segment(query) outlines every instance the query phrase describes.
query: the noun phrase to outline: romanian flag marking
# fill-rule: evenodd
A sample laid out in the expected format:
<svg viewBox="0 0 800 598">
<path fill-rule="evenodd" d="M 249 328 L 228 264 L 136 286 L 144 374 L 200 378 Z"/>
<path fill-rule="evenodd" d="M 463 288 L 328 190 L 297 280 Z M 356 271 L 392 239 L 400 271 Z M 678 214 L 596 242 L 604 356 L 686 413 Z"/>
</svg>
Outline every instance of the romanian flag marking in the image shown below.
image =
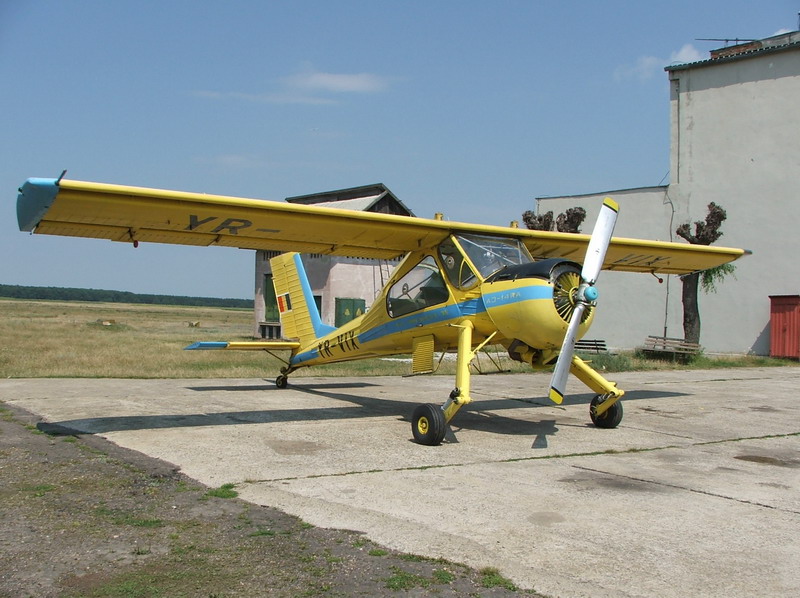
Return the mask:
<svg viewBox="0 0 800 598">
<path fill-rule="evenodd" d="M 287 293 L 277 297 L 278 307 L 281 314 L 292 311 L 292 308 L 289 294 Z"/>
</svg>

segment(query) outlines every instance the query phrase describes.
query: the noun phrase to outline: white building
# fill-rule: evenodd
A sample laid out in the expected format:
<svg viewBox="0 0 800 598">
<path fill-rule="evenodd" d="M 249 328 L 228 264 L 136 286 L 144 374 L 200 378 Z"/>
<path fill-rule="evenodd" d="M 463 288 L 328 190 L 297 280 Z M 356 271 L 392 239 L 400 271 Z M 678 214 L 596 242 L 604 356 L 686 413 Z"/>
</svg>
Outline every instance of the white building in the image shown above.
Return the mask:
<svg viewBox="0 0 800 598">
<path fill-rule="evenodd" d="M 385 284 L 397 262 L 382 260 L 340 257 L 327 255 L 303 255 L 302 258 L 323 323 L 338 327 L 364 313 L 370 306 Z M 287 198 L 287 202 L 299 204 L 409 216 L 415 216 L 383 183 L 347 189 Z M 279 252 L 256 251 L 255 262 L 255 323 L 254 336 L 264 338 L 277 338 L 281 336 L 277 302 L 272 281 L 272 271 L 268 260 Z"/>
<path fill-rule="evenodd" d="M 589 232 L 604 196 L 613 196 L 621 205 L 615 236 L 681 241 L 674 233 L 679 224 L 705 219 L 708 204 L 712 201 L 726 209 L 728 218 L 721 227 L 724 236 L 715 244 L 750 249 L 754 253 L 736 262 L 736 279 L 727 279 L 715 294 L 700 295 L 701 343 L 709 352 L 769 354 L 770 295 L 792 295 L 800 293 L 800 265 L 797 227 L 800 220 L 800 31 L 713 51 L 709 60 L 666 67 L 670 81 L 671 141 L 670 182 L 668 186 L 612 191 L 577 196 L 537 198 L 537 211 L 559 213 L 578 204 L 588 210 L 583 232 Z M 648 335 L 683 337 L 680 279 L 671 275 L 662 284 L 654 277 L 633 274 L 604 272 L 599 281 L 600 305 L 589 337 L 605 339 L 611 347 L 634 348 Z"/>
</svg>

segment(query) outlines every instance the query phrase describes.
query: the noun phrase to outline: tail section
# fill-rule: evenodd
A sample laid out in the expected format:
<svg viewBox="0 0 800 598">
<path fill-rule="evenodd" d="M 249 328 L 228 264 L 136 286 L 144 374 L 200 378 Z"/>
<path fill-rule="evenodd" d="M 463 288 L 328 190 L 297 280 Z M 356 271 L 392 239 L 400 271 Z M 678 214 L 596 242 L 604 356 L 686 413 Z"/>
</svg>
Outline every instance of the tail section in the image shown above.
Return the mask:
<svg viewBox="0 0 800 598">
<path fill-rule="evenodd" d="M 303 346 L 333 331 L 333 327 L 323 324 L 313 296 L 312 291 L 299 253 L 284 253 L 270 260 L 280 316 L 283 338 L 298 339 Z"/>
</svg>

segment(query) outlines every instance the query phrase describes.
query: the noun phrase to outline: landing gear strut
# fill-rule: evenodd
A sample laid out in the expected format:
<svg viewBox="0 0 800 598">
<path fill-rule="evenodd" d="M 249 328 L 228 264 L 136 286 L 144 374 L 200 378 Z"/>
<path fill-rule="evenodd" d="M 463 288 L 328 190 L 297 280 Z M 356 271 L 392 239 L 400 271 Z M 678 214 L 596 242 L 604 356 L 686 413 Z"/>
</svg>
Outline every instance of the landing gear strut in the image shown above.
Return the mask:
<svg viewBox="0 0 800 598">
<path fill-rule="evenodd" d="M 412 417 L 412 432 L 416 442 L 426 445 L 437 445 L 441 443 L 446 433 L 447 425 L 462 406 L 471 402 L 469 365 L 478 353 L 493 337 L 494 333 L 489 336 L 474 349 L 472 347 L 472 335 L 474 327 L 471 321 L 465 320 L 453 326 L 459 329 L 458 347 L 456 373 L 456 386 L 445 403 L 441 406 L 427 404 L 418 406 L 415 410 Z"/>
<path fill-rule="evenodd" d="M 570 371 L 587 386 L 598 394 L 592 400 L 590 406 L 590 418 L 596 427 L 608 429 L 617 427 L 623 418 L 623 408 L 619 399 L 624 395 L 624 391 L 617 388 L 615 383 L 610 382 L 593 369 L 584 361 L 573 354 Z"/>
</svg>

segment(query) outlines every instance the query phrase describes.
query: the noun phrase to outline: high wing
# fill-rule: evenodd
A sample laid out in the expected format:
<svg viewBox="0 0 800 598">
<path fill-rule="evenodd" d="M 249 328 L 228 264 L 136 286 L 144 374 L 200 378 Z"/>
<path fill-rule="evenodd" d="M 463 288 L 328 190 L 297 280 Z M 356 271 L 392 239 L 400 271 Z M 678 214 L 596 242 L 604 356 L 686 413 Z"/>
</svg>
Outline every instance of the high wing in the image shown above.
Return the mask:
<svg viewBox="0 0 800 598">
<path fill-rule="evenodd" d="M 433 247 L 453 233 L 512 237 L 521 240 L 536 258 L 561 257 L 582 259 L 589 241 L 589 235 L 535 231 L 525 229 L 450 222 L 411 217 L 301 205 L 258 199 L 250 199 L 58 179 L 31 178 L 18 190 L 17 213 L 20 230 L 42 234 L 97 238 L 130 243 L 147 242 L 207 246 L 211 245 L 261 250 L 289 251 L 357 257 L 391 259 L 420 248 Z M 732 261 L 746 254 L 747 250 L 618 238 L 612 238 L 603 267 L 610 270 L 679 274 L 710 268 Z"/>
</svg>

